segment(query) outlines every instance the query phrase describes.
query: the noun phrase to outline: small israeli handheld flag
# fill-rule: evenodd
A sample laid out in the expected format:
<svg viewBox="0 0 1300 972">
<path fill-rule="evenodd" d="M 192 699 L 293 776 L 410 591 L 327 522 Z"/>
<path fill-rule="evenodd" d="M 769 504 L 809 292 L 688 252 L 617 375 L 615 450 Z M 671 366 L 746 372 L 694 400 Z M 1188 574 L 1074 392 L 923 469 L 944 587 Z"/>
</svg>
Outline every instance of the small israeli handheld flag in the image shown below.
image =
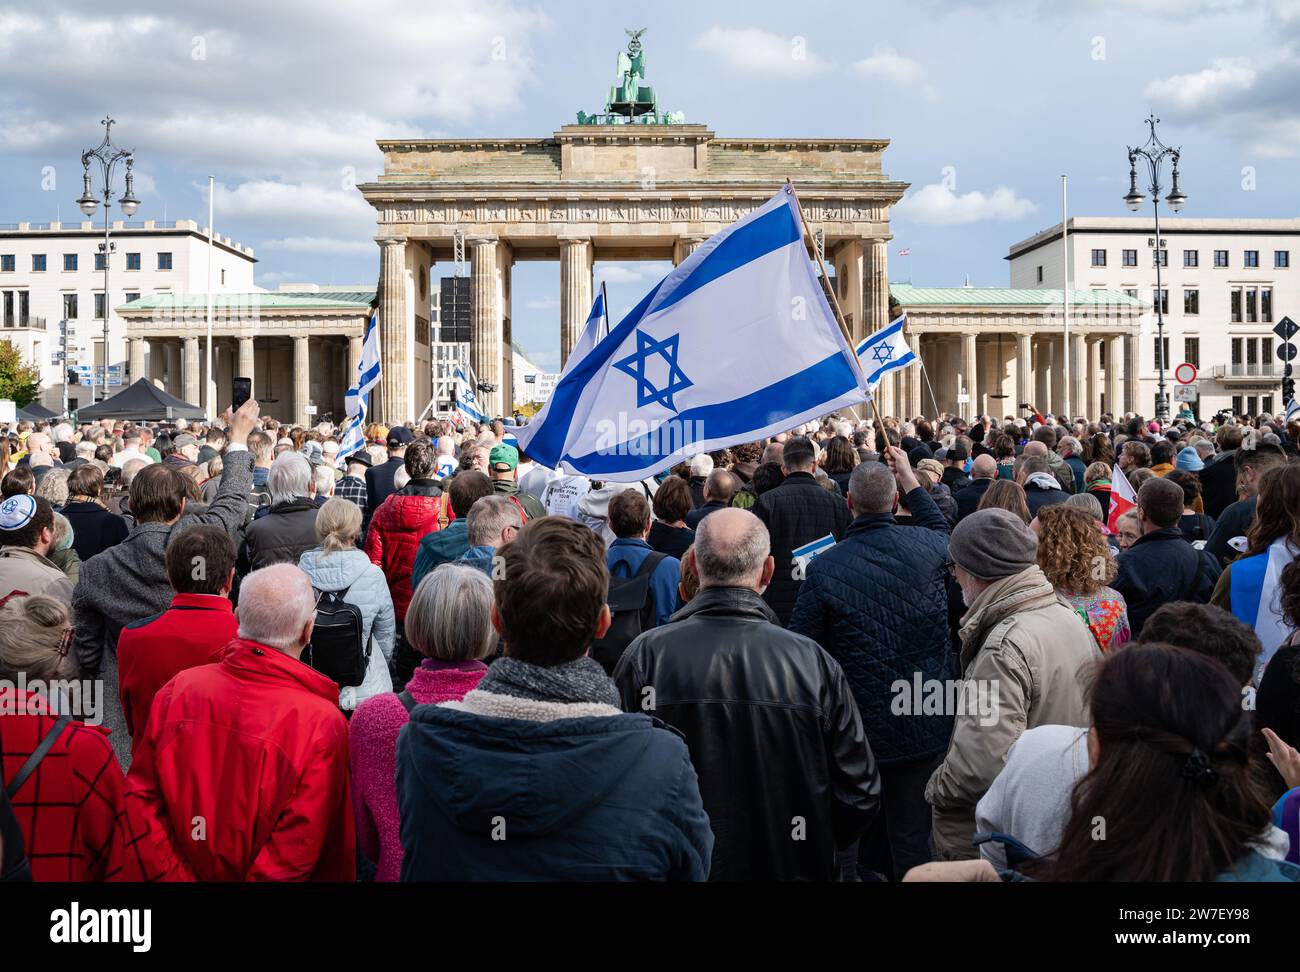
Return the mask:
<svg viewBox="0 0 1300 972">
<path fill-rule="evenodd" d="M 520 446 L 541 465 L 615 482 L 632 482 L 654 474 L 687 456 L 764 438 L 868 398 L 863 372 L 830 306 L 812 261 L 793 190 L 787 186 L 765 203 L 705 242 L 652 289 L 631 312 L 584 356 L 570 361 L 538 418 L 518 431 Z"/>
<path fill-rule="evenodd" d="M 456 409 L 466 420 L 478 423 L 485 423 L 489 421 L 489 417 L 479 409 L 477 398 L 477 382 L 471 379 L 465 367 L 458 367 L 455 374 L 455 395 Z"/>
<path fill-rule="evenodd" d="M 1300 404 L 1293 398 L 1287 402 L 1284 419 L 1284 422 L 1288 423 L 1294 419 L 1300 416 Z"/>
<path fill-rule="evenodd" d="M 338 468 L 344 468 L 347 458 L 365 447 L 364 431 L 369 393 L 380 380 L 381 374 L 377 311 L 373 311 L 367 322 L 358 369 L 357 383 L 347 389 L 345 396 L 345 412 L 348 418 L 342 437 L 336 462 Z"/>
<path fill-rule="evenodd" d="M 904 333 L 906 318 L 905 313 L 886 327 L 868 336 L 857 346 L 856 351 L 869 387 L 873 391 L 883 377 L 889 372 L 915 364 L 919 360 L 906 343 Z"/>
</svg>

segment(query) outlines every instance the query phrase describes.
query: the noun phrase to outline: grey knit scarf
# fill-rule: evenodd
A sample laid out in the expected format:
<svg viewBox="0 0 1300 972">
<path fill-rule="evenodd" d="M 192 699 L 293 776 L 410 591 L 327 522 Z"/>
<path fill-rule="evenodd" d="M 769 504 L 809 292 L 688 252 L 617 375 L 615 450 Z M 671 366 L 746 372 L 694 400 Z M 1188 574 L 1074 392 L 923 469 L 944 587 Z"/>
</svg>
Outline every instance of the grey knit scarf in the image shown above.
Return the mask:
<svg viewBox="0 0 1300 972">
<path fill-rule="evenodd" d="M 600 664 L 587 657 L 551 667 L 538 666 L 505 656 L 494 662 L 477 686 L 480 691 L 533 700 L 565 703 L 596 702 L 622 708 L 620 695 Z"/>
</svg>

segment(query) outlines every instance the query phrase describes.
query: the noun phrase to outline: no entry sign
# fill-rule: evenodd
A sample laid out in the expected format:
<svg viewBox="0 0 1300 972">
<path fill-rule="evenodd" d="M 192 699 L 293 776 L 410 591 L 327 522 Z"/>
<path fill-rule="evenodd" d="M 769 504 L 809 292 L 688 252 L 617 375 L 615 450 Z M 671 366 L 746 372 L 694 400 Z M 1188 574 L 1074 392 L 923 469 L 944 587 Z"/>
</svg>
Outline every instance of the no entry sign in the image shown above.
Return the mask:
<svg viewBox="0 0 1300 972">
<path fill-rule="evenodd" d="M 1174 376 L 1176 381 L 1180 384 L 1190 384 L 1196 381 L 1198 372 L 1195 366 L 1190 363 L 1185 362 L 1178 365 L 1174 370 Z"/>
</svg>

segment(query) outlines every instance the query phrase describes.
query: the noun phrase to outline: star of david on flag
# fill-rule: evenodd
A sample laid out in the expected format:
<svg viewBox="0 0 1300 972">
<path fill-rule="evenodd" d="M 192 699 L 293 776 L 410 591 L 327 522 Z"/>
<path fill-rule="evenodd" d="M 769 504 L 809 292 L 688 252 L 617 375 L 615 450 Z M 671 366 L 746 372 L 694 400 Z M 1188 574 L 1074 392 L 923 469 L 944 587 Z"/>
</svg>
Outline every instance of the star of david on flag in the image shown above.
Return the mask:
<svg viewBox="0 0 1300 972">
<path fill-rule="evenodd" d="M 705 242 L 650 290 L 629 314 L 602 336 L 592 332 L 592 346 L 579 357 L 572 352 L 552 395 L 538 415 L 517 433 L 520 446 L 541 465 L 612 482 L 636 482 L 692 455 L 764 438 L 869 398 L 863 369 L 832 311 L 812 260 L 793 190 L 788 187 Z"/>
<path fill-rule="evenodd" d="M 638 329 L 636 333 L 638 345 L 636 352 L 614 363 L 614 367 L 633 377 L 637 382 L 637 408 L 653 402 L 657 402 L 672 410 L 677 411 L 673 399 L 674 394 L 692 386 L 693 382 L 684 374 L 677 361 L 680 335 L 675 334 L 659 342 Z M 647 375 L 648 358 L 652 355 L 657 355 L 669 366 L 664 388 L 658 388 Z"/>
<path fill-rule="evenodd" d="M 868 336 L 857 346 L 856 351 L 869 387 L 873 391 L 883 377 L 891 371 L 915 364 L 920 361 L 907 344 L 904 335 L 906 315 L 902 315 L 888 326 Z"/>
</svg>

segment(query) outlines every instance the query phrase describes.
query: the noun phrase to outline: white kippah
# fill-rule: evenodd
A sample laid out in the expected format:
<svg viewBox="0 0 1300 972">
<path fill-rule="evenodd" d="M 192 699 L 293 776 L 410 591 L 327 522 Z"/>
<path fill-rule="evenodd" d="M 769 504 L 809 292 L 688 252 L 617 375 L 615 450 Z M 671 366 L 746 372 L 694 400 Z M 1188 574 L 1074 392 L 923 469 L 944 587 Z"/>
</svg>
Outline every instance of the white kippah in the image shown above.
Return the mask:
<svg viewBox="0 0 1300 972">
<path fill-rule="evenodd" d="M 36 500 L 28 494 L 15 494 L 0 502 L 0 530 L 11 531 L 22 529 L 32 520 L 37 508 Z"/>
</svg>

